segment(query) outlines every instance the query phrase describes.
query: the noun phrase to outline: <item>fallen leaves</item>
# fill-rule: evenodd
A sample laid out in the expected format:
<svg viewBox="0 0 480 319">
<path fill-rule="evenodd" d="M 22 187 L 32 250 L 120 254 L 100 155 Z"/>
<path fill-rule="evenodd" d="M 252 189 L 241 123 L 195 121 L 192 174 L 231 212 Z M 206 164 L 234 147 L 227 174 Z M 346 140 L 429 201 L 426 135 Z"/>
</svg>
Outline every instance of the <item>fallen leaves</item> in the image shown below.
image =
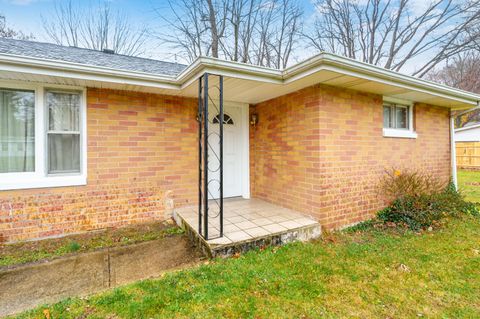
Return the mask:
<svg viewBox="0 0 480 319">
<path fill-rule="evenodd" d="M 238 252 L 237 252 L 231 257 L 237 259 L 238 258 L 242 255 Z"/>
</svg>

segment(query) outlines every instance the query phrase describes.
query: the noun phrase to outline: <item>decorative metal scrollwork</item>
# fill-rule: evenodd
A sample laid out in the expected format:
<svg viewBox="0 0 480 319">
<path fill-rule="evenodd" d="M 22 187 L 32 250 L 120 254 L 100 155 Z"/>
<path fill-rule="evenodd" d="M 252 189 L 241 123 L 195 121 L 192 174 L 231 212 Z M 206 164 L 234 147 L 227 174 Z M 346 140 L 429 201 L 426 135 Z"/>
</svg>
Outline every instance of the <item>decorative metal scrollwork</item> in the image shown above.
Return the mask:
<svg viewBox="0 0 480 319">
<path fill-rule="evenodd" d="M 231 117 L 223 114 L 223 76 L 214 75 L 206 73 L 199 78 L 198 101 L 199 143 L 199 186 L 198 233 L 208 240 L 214 238 L 223 237 L 223 124 L 234 124 Z M 210 119 L 209 114 L 217 114 Z"/>
</svg>

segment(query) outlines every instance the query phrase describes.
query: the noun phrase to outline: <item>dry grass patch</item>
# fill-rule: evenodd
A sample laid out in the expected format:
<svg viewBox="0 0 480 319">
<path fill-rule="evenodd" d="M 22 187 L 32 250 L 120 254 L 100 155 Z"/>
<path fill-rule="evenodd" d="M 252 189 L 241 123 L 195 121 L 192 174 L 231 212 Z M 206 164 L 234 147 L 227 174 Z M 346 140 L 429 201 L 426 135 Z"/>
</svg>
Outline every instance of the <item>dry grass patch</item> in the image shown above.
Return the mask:
<svg viewBox="0 0 480 319">
<path fill-rule="evenodd" d="M 152 240 L 183 233 L 181 229 L 168 222 L 155 222 L 152 223 L 130 226 L 123 228 L 109 229 L 59 238 L 13 244 L 8 244 L 0 246 L 0 267 L 4 267 L 42 260 L 54 258 L 71 254 L 92 251 L 108 247 L 114 247 L 127 245 Z"/>
</svg>

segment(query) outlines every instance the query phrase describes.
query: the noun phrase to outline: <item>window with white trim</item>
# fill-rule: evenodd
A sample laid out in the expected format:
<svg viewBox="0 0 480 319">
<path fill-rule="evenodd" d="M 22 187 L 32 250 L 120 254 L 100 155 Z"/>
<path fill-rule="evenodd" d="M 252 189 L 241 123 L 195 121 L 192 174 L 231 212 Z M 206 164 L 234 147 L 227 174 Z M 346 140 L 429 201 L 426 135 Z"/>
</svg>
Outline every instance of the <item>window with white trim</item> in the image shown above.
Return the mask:
<svg viewBox="0 0 480 319">
<path fill-rule="evenodd" d="M 86 185 L 86 110 L 85 91 L 81 89 L 73 89 L 61 87 L 48 88 L 38 85 L 31 85 L 2 82 L 0 86 L 0 190 L 82 185 Z"/>
<path fill-rule="evenodd" d="M 403 105 L 393 104 L 387 103 L 389 104 L 384 104 L 384 128 L 401 129 L 409 129 L 409 106 Z"/>
<path fill-rule="evenodd" d="M 416 132 L 414 132 L 413 123 L 413 106 L 412 104 L 392 102 L 388 101 L 384 101 L 383 106 L 383 136 L 386 137 L 411 138 L 416 138 L 417 136 Z"/>
<path fill-rule="evenodd" d="M 35 95 L 34 91 L 0 88 L 0 173 L 34 172 L 35 168 Z"/>
<path fill-rule="evenodd" d="M 57 174 L 80 173 L 80 102 L 81 96 L 79 92 L 61 92 L 48 90 L 45 95 L 48 112 L 47 142 L 48 174 Z"/>
</svg>

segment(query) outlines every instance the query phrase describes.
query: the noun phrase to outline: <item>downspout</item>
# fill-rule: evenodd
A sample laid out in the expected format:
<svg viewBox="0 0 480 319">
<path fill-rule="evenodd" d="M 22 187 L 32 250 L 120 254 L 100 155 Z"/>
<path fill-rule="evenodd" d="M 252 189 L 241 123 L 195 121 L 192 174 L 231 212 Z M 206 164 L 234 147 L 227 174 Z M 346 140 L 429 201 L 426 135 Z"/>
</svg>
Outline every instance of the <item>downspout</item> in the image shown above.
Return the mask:
<svg viewBox="0 0 480 319">
<path fill-rule="evenodd" d="M 450 133 L 451 155 L 451 171 L 452 183 L 453 183 L 456 190 L 458 190 L 457 170 L 456 157 L 456 148 L 454 135 L 455 133 L 455 120 L 456 114 L 455 116 L 451 110 L 450 113 Z"/>
<path fill-rule="evenodd" d="M 456 155 L 456 150 L 455 137 L 454 139 L 455 133 L 455 118 L 462 115 L 475 110 L 480 109 L 480 101 L 477 101 L 477 106 L 473 108 L 454 114 L 452 110 L 450 110 L 450 133 L 451 155 L 451 173 L 452 181 L 456 189 L 458 190 L 457 166 Z"/>
</svg>

